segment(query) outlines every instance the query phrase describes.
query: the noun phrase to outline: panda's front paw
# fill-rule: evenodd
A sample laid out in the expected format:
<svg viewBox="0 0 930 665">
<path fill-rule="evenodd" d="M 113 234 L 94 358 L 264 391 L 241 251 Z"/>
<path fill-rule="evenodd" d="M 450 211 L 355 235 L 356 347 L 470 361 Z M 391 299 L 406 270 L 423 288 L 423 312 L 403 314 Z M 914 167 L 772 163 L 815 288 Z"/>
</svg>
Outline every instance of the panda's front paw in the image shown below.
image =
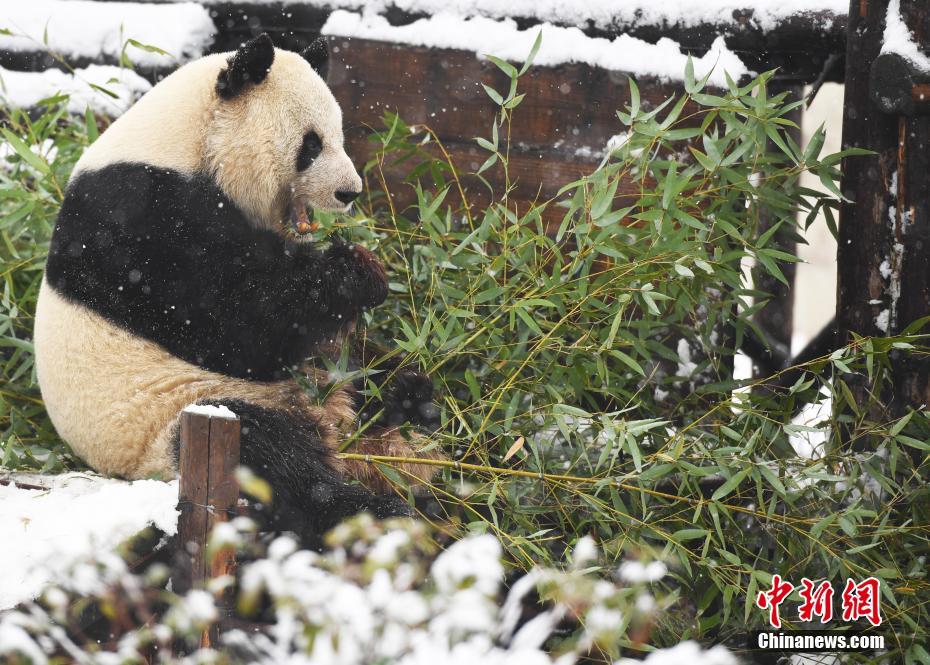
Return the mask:
<svg viewBox="0 0 930 665">
<path fill-rule="evenodd" d="M 372 252 L 360 245 L 334 242 L 325 254 L 329 264 L 329 275 L 334 291 L 335 304 L 337 308 L 354 312 L 379 305 L 386 299 L 388 290 L 386 273 L 380 261 Z"/>
<path fill-rule="evenodd" d="M 408 423 L 433 431 L 439 427 L 439 410 L 433 400 L 434 391 L 433 382 L 429 377 L 410 370 L 400 370 L 382 390 L 383 415 L 381 421 L 390 426 L 398 426 Z"/>
</svg>

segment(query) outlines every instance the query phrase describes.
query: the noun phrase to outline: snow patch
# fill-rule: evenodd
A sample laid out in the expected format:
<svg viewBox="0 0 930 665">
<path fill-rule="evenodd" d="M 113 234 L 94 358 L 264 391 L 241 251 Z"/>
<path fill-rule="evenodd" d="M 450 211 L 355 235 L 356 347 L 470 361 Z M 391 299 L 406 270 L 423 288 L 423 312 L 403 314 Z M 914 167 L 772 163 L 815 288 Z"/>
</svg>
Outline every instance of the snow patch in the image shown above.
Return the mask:
<svg viewBox="0 0 930 665">
<path fill-rule="evenodd" d="M 738 659 L 724 647 L 719 645 L 704 651 L 698 643 L 693 641 L 687 641 L 670 648 L 656 650 L 650 654 L 642 661 L 625 658 L 620 659 L 615 665 L 680 665 L 685 662 L 691 665 L 738 665 Z"/>
<path fill-rule="evenodd" d="M 224 405 L 215 405 L 191 404 L 184 408 L 184 412 L 194 414 L 203 415 L 211 417 L 231 419 L 237 419 L 238 417 L 234 412 Z"/>
<path fill-rule="evenodd" d="M 542 31 L 542 45 L 534 61 L 535 65 L 554 66 L 572 62 L 664 80 L 683 80 L 688 57 L 674 40 L 662 37 L 655 45 L 623 34 L 612 40 L 587 36 L 577 27 L 561 27 L 546 23 L 521 31 L 513 19 L 495 20 L 480 16 L 469 18 L 443 11 L 403 26 L 394 26 L 384 17 L 370 11 L 359 14 L 338 9 L 332 13 L 322 29 L 322 34 L 366 39 L 434 48 L 446 48 L 473 51 L 480 57 L 490 54 L 511 61 L 523 61 L 529 53 L 538 33 Z M 695 76 L 701 78 L 710 73 L 710 85 L 721 87 L 726 85 L 725 73 L 736 79 L 750 72 L 738 57 L 728 49 L 722 36 L 717 38 L 704 56 L 693 60 Z"/>
<path fill-rule="evenodd" d="M 886 15 L 886 26 L 883 35 L 883 42 L 881 53 L 893 53 L 901 56 L 923 71 L 930 71 L 930 59 L 915 42 L 911 33 L 901 16 L 900 7 L 900 0 L 890 0 Z"/>
<path fill-rule="evenodd" d="M 27 2 L 0 2 L 0 27 L 11 31 L 13 35 L 0 35 L 0 50 L 21 51 L 49 50 L 67 57 L 98 58 L 105 56 L 116 60 L 124 50 L 133 63 L 149 66 L 175 66 L 178 59 L 183 61 L 199 57 L 211 43 L 215 29 L 207 10 L 196 3 L 153 4 L 121 2 L 98 2 L 87 0 L 31 0 Z M 171 55 L 150 52 L 127 44 L 129 38 L 144 44 L 157 47 Z"/>
<path fill-rule="evenodd" d="M 93 112 L 112 117 L 119 117 L 140 97 L 151 89 L 151 84 L 132 70 L 113 66 L 92 65 L 85 68 L 75 70 L 73 74 L 54 69 L 38 72 L 22 72 L 8 70 L 0 67 L 0 99 L 10 106 L 20 108 L 34 107 L 42 100 L 60 94 L 69 95 L 67 107 L 70 113 L 81 114 L 89 107 Z M 102 88 L 114 94 L 115 98 L 98 89 Z"/>
<path fill-rule="evenodd" d="M 625 561 L 620 566 L 618 570 L 618 575 L 622 581 L 630 583 L 639 583 L 654 582 L 663 578 L 668 572 L 665 564 L 659 561 L 653 561 L 646 564 L 635 561 Z"/>
<path fill-rule="evenodd" d="M 832 401 L 827 390 L 821 390 L 822 400 L 805 404 L 801 410 L 792 420 L 790 426 L 786 427 L 790 443 L 799 457 L 807 459 L 818 459 L 825 454 L 824 447 L 830 433 L 830 419 L 832 411 Z"/>
<path fill-rule="evenodd" d="M 874 321 L 875 324 L 878 329 L 885 333 L 889 332 L 888 331 L 890 316 L 890 309 L 883 309 L 876 317 Z"/>
<path fill-rule="evenodd" d="M 151 524 L 171 536 L 177 529 L 178 483 L 149 480 L 131 482 L 109 479 L 87 473 L 71 473 L 49 477 L 51 489 L 39 490 L 0 485 L 0 532 L 5 538 L 0 552 L 0 568 L 3 572 L 3 582 L 0 586 L 0 611 L 39 596 L 46 584 L 67 571 L 77 562 L 97 553 L 110 550 Z"/>
<path fill-rule="evenodd" d="M 677 344 L 676 350 L 680 360 L 676 373 L 678 376 L 687 378 L 692 376 L 697 367 L 697 363 L 693 362 L 690 344 L 686 338 L 680 338 Z"/>
</svg>

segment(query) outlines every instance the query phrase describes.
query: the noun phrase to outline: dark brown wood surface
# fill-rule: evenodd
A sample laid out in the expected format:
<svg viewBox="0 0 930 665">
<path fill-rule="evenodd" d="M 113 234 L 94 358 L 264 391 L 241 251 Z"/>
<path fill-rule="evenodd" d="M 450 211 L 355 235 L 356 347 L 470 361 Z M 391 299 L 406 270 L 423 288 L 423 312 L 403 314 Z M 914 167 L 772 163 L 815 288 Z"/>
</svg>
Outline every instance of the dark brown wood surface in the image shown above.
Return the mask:
<svg viewBox="0 0 930 665">
<path fill-rule="evenodd" d="M 208 539 L 211 532 L 218 523 L 228 521 L 236 512 L 239 494 L 239 489 L 235 474 L 240 460 L 240 423 L 238 419 L 224 418 L 210 418 L 208 497 L 211 508 L 208 512 L 205 537 Z M 205 573 L 208 577 L 235 576 L 236 566 L 236 549 L 228 546 L 211 553 L 210 559 L 205 564 Z M 220 614 L 220 621 L 214 624 L 206 640 L 208 644 L 216 644 L 221 623 L 232 615 L 235 604 L 235 592 L 232 584 L 217 596 L 217 608 Z"/>
<path fill-rule="evenodd" d="M 381 128 L 384 111 L 397 112 L 407 124 L 428 126 L 440 139 L 460 173 L 475 172 L 489 154 L 473 140 L 478 135 L 489 139 L 496 106 L 481 87 L 482 83 L 504 91 L 508 80 L 493 64 L 465 51 L 413 47 L 359 39 L 331 38 L 333 58 L 329 83 L 345 114 L 347 150 L 357 165 L 365 162 L 374 152 L 368 138 L 373 128 Z M 574 63 L 555 67 L 532 67 L 521 80 L 520 89 L 527 97 L 517 109 L 511 129 L 510 176 L 515 185 L 510 199 L 524 211 L 533 202 L 551 199 L 561 187 L 596 168 L 609 138 L 625 130 L 615 113 L 626 107 L 630 98 L 628 75 Z M 642 106 L 646 111 L 680 91 L 680 85 L 647 80 L 640 82 Z M 411 188 L 400 183 L 409 166 L 386 172 L 396 205 L 403 206 L 413 201 Z M 470 204 L 482 205 L 488 202 L 487 189 L 475 178 L 464 178 Z M 498 193 L 504 190 L 503 169 L 498 165 L 483 174 Z M 629 182 L 626 191 L 632 193 L 635 187 Z M 688 106 L 682 116 L 695 110 Z"/>
<path fill-rule="evenodd" d="M 930 315 L 930 154 L 927 149 L 930 138 L 930 117 L 884 114 L 870 98 L 869 71 L 880 50 L 889 0 L 852 0 L 849 26 L 843 145 L 876 151 L 874 156 L 846 158 L 842 189 L 849 202 L 842 205 L 838 254 L 839 271 L 838 322 L 841 340 L 848 341 L 852 334 L 871 335 L 898 334 L 917 318 Z M 894 394 L 884 396 L 897 412 L 926 403 L 930 395 L 927 363 L 911 354 L 894 358 Z M 930 39 L 930 3 L 903 0 L 901 13 L 919 44 L 926 50 Z M 888 312 L 887 331 L 877 324 L 884 311 Z"/>
<path fill-rule="evenodd" d="M 203 580 L 208 497 L 209 467 L 208 463 L 210 419 L 201 415 L 185 412 L 180 417 L 179 483 L 178 558 L 179 570 L 175 586 L 180 592 L 184 592 Z"/>
<path fill-rule="evenodd" d="M 239 463 L 240 425 L 238 418 L 212 416 L 184 411 L 180 418 L 179 474 L 180 478 L 179 503 L 180 514 L 178 527 L 175 580 L 174 588 L 179 592 L 202 586 L 212 577 L 235 574 L 235 550 L 226 548 L 207 553 L 210 534 L 216 524 L 226 521 L 236 512 L 239 493 L 235 472 Z M 230 589 L 216 597 L 221 622 L 231 614 L 235 600 Z M 217 626 L 202 636 L 201 646 L 208 646 L 216 641 Z"/>
</svg>

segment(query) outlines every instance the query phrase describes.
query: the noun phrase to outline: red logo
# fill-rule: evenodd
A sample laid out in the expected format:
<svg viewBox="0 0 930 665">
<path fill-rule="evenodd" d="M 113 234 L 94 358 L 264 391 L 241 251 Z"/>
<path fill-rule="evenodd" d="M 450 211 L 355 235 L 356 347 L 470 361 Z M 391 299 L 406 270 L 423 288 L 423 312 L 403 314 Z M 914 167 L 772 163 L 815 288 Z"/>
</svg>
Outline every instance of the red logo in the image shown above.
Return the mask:
<svg viewBox="0 0 930 665">
<path fill-rule="evenodd" d="M 875 626 L 879 626 L 882 622 L 880 606 L 880 580 L 874 577 L 870 577 L 858 583 L 851 579 L 847 580 L 841 595 L 842 605 L 842 620 L 848 622 L 865 619 Z M 830 581 L 823 581 L 818 584 L 807 578 L 802 578 L 801 586 L 798 590 L 802 602 L 798 608 L 799 619 L 803 622 L 812 622 L 818 619 L 821 624 L 829 623 L 833 618 L 834 589 Z M 777 574 L 773 576 L 771 589 L 758 593 L 755 603 L 759 608 L 769 610 L 769 623 L 775 628 L 781 628 L 779 607 L 797 587 Z"/>
<path fill-rule="evenodd" d="M 844 621 L 854 621 L 864 617 L 874 626 L 881 625 L 882 619 L 880 612 L 880 581 L 873 576 L 857 584 L 852 579 L 848 579 L 842 594 L 842 616 Z"/>
<path fill-rule="evenodd" d="M 833 612 L 832 604 L 834 592 L 833 588 L 829 581 L 824 581 L 815 587 L 815 583 L 805 577 L 801 579 L 802 587 L 799 592 L 803 600 L 802 604 L 799 608 L 799 617 L 801 621 L 810 622 L 816 617 L 820 617 L 820 623 L 827 623 L 832 620 Z"/>
<path fill-rule="evenodd" d="M 776 628 L 781 628 L 781 623 L 778 609 L 781 604 L 794 589 L 794 585 L 784 580 L 777 574 L 773 576 L 772 590 L 760 592 L 757 597 L 756 604 L 760 609 L 770 609 L 770 616 L 769 620 L 771 625 Z"/>
</svg>

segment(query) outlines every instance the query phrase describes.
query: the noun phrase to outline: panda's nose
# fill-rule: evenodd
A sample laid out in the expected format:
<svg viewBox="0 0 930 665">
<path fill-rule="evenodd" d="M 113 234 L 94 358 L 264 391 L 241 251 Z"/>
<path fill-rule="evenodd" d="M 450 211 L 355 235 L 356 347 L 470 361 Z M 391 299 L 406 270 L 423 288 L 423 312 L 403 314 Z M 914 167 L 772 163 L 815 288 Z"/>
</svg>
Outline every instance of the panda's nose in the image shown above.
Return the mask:
<svg viewBox="0 0 930 665">
<path fill-rule="evenodd" d="M 361 193 L 360 191 L 339 190 L 341 191 L 336 191 L 334 195 L 336 199 L 342 203 L 347 205 L 353 202 Z"/>
</svg>

